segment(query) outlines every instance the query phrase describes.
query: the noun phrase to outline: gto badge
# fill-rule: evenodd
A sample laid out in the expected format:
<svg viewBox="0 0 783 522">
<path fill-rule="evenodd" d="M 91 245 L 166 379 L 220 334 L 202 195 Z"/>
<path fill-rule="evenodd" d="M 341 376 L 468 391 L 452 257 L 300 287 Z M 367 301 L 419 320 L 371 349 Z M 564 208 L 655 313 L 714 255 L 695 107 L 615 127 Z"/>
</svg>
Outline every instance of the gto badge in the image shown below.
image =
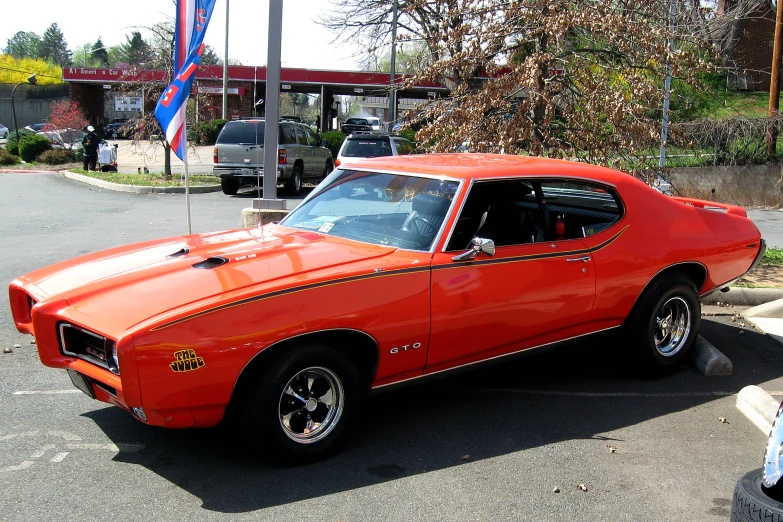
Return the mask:
<svg viewBox="0 0 783 522">
<path fill-rule="evenodd" d="M 421 347 L 421 343 L 417 342 L 409 345 L 404 345 L 390 349 L 390 354 L 396 354 L 402 352 L 409 351 L 407 350 L 417 349 Z"/>
<path fill-rule="evenodd" d="M 170 363 L 170 368 L 175 372 L 184 372 L 196 370 L 204 366 L 205 364 L 203 358 L 197 356 L 194 350 L 182 350 L 174 353 L 175 361 Z"/>
</svg>

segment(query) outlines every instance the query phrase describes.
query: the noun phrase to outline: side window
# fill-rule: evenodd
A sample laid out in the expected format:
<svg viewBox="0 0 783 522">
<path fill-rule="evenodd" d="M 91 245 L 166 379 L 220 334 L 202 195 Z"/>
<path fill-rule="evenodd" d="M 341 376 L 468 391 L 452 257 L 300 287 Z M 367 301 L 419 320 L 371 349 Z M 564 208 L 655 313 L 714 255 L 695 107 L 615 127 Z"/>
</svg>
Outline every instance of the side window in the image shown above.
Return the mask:
<svg viewBox="0 0 783 522">
<path fill-rule="evenodd" d="M 555 235 L 554 239 L 569 239 L 589 237 L 609 227 L 619 220 L 623 214 L 623 207 L 619 198 L 611 187 L 570 181 L 542 180 L 540 186 L 546 202 L 546 206 Z"/>
<path fill-rule="evenodd" d="M 303 128 L 299 127 L 300 126 L 295 126 L 296 130 L 297 142 L 300 145 L 307 145 L 307 138 Z"/>
<path fill-rule="evenodd" d="M 492 239 L 498 247 L 529 243 L 584 238 L 600 232 L 618 221 L 623 215 L 623 205 L 611 187 L 563 180 L 535 180 L 525 179 L 482 182 L 475 182 L 469 193 L 446 250 L 465 250 L 474 237 Z"/>
<path fill-rule="evenodd" d="M 304 128 L 304 130 L 306 134 L 308 145 L 313 146 L 317 146 L 318 144 L 314 134 L 313 133 L 310 129 Z"/>
<path fill-rule="evenodd" d="M 295 129 L 293 125 L 289 124 L 281 124 L 282 134 L 282 139 L 281 144 L 296 144 L 297 142 Z"/>
<path fill-rule="evenodd" d="M 412 147 L 409 141 L 404 139 L 395 138 L 394 140 L 398 151 L 398 155 L 408 155 L 412 153 Z"/>
<path fill-rule="evenodd" d="M 474 183 L 460 215 L 447 248 L 449 250 L 465 250 L 475 236 L 493 240 L 497 246 L 504 246 L 544 241 L 546 234 L 541 212 L 536 201 L 534 188 L 529 181 L 520 179 Z"/>
</svg>

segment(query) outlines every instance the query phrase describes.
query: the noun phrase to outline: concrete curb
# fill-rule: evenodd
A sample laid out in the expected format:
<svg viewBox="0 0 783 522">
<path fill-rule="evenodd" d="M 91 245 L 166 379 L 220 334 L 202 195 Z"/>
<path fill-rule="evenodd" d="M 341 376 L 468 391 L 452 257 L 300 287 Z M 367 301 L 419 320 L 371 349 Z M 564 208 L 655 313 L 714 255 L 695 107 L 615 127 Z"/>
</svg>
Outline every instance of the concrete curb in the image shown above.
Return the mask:
<svg viewBox="0 0 783 522">
<path fill-rule="evenodd" d="M 736 404 L 737 408 L 756 426 L 766 435 L 770 433 L 772 425 L 777 414 L 779 403 L 769 394 L 758 386 L 751 385 L 743 388 L 738 394 Z"/>
<path fill-rule="evenodd" d="M 185 194 L 185 187 L 165 187 L 143 186 L 128 185 L 109 182 L 102 180 L 93 178 L 68 171 L 58 173 L 64 177 L 101 188 L 121 192 L 143 194 Z M 215 192 L 221 190 L 220 185 L 212 185 L 208 186 L 200 186 L 190 187 L 190 192 L 194 194 Z"/>
<path fill-rule="evenodd" d="M 726 356 L 700 335 L 699 334 L 691 352 L 694 363 L 701 373 L 706 376 L 730 376 L 733 372 L 733 364 Z"/>
<path fill-rule="evenodd" d="M 719 302 L 733 305 L 746 306 L 756 306 L 783 298 L 783 289 L 769 288 L 752 288 L 730 287 L 728 292 L 717 291 L 701 300 L 703 304 L 715 304 Z"/>
</svg>

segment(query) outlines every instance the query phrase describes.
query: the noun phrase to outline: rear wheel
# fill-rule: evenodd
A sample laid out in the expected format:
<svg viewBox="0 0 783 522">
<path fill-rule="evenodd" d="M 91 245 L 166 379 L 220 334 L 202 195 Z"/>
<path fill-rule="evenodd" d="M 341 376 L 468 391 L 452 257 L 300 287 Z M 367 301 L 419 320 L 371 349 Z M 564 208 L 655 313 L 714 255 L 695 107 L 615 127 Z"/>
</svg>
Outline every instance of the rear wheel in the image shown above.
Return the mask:
<svg viewBox="0 0 783 522">
<path fill-rule="evenodd" d="M 317 460 L 329 455 L 337 449 L 356 410 L 361 393 L 361 381 L 358 370 L 339 351 L 324 345 L 308 345 L 294 348 L 274 361 L 263 374 L 258 376 L 257 383 L 246 399 L 241 415 L 241 427 L 244 435 L 253 448 L 265 458 L 286 465 L 290 465 Z"/>
<path fill-rule="evenodd" d="M 229 195 L 233 195 L 237 194 L 240 185 L 238 180 L 230 178 L 221 178 L 221 188 L 224 194 Z"/>
<path fill-rule="evenodd" d="M 297 196 L 301 193 L 302 185 L 302 166 L 298 164 L 294 166 L 291 176 L 284 186 L 288 195 Z"/>
<path fill-rule="evenodd" d="M 327 177 L 332 171 L 334 168 L 332 160 L 331 159 L 326 161 L 325 169 L 323 175 L 322 179 Z"/>
<path fill-rule="evenodd" d="M 658 368 L 672 367 L 679 363 L 694 343 L 699 331 L 701 313 L 697 290 L 692 280 L 683 274 L 674 273 L 662 276 L 651 284 L 640 297 L 634 312 L 630 316 L 628 325 L 632 336 L 641 347 L 640 355 L 642 359 Z"/>
</svg>

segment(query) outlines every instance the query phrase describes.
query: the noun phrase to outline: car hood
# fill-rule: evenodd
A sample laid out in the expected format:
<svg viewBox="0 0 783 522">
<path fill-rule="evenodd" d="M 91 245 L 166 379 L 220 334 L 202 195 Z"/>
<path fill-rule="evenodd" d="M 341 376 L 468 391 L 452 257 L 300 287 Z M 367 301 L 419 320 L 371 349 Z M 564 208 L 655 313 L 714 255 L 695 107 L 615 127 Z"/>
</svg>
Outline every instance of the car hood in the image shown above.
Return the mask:
<svg viewBox="0 0 783 522">
<path fill-rule="evenodd" d="M 159 314 L 208 298 L 219 299 L 225 295 L 236 296 L 251 287 L 267 290 L 279 279 L 281 286 L 295 277 L 297 282 L 318 276 L 308 274 L 390 254 L 395 248 L 371 245 L 276 225 L 210 234 L 193 235 L 126 246 L 74 259 L 29 274 L 23 278 L 49 297 L 65 298 L 70 308 L 81 314 L 100 319 L 105 334 L 124 330 Z"/>
</svg>

